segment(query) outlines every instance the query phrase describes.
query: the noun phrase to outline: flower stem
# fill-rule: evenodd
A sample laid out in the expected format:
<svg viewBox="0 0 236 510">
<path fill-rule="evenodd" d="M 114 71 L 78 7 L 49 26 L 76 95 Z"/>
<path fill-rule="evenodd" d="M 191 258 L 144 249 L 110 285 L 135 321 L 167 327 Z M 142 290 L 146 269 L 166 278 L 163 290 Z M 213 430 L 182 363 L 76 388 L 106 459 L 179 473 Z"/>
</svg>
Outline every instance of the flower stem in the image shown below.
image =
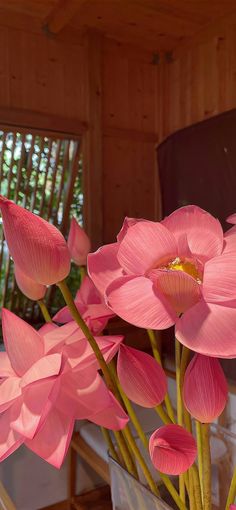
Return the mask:
<svg viewBox="0 0 236 510">
<path fill-rule="evenodd" d="M 198 465 L 200 482 L 201 496 L 202 501 L 203 499 L 203 463 L 202 444 L 201 429 L 201 425 L 199 421 L 195 420 L 196 428 L 197 445 L 198 453 Z"/>
<path fill-rule="evenodd" d="M 151 347 L 152 347 L 153 355 L 157 362 L 162 366 L 162 362 L 160 354 L 158 349 L 157 340 L 154 331 L 150 329 L 147 330 L 150 341 Z M 167 412 L 172 422 L 175 423 L 175 415 L 173 407 L 169 396 L 167 392 L 164 400 L 166 407 Z"/>
<path fill-rule="evenodd" d="M 172 422 L 168 415 L 163 408 L 162 405 L 159 405 L 155 407 L 155 410 L 163 422 L 163 423 L 168 424 L 172 423 Z"/>
<path fill-rule="evenodd" d="M 82 284 L 84 277 L 87 275 L 86 266 L 79 266 L 80 280 L 80 284 Z"/>
<path fill-rule="evenodd" d="M 102 427 L 101 428 L 101 429 L 103 436 L 108 448 L 108 450 L 110 454 L 114 460 L 119 463 L 120 462 L 116 451 L 109 432 L 106 428 Z"/>
<path fill-rule="evenodd" d="M 67 304 L 74 319 L 80 327 L 94 352 L 104 376 L 104 378 L 108 387 L 120 402 L 120 396 L 119 391 L 110 371 L 104 359 L 101 351 L 88 327 L 82 318 L 74 303 L 73 298 L 65 281 L 62 281 L 57 284 L 61 291 L 66 303 Z M 125 438 L 132 452 L 138 461 L 139 462 L 150 488 L 154 494 L 157 494 L 157 487 L 147 466 L 133 438 L 128 426 L 127 426 L 120 432 L 113 431 L 126 463 L 128 471 L 137 477 L 137 472 L 135 472 L 132 458 L 129 454 L 128 449 L 124 449 L 126 445 Z"/>
<path fill-rule="evenodd" d="M 226 510 L 229 510 L 230 505 L 234 503 L 236 495 L 236 469 L 235 467 L 234 471 L 230 486 L 227 500 L 226 505 Z"/>
<path fill-rule="evenodd" d="M 45 321 L 46 322 L 51 322 L 52 324 L 52 320 L 49 313 L 47 308 L 43 300 L 38 300 L 38 304 L 40 308 L 42 314 Z"/>
<path fill-rule="evenodd" d="M 125 394 L 118 380 L 116 372 L 114 360 L 110 364 L 114 378 L 116 379 L 117 385 L 129 415 L 141 441 L 146 449 L 148 450 L 149 446 L 149 443 L 145 433 L 142 428 L 142 426 L 139 421 L 133 408 L 128 398 Z M 160 477 L 180 510 L 186 510 L 186 507 L 180 499 L 179 495 L 174 486 L 170 480 L 168 476 L 163 474 L 158 471 Z"/>
<path fill-rule="evenodd" d="M 178 424 L 182 426 L 183 424 L 183 406 L 182 401 L 181 380 L 181 369 L 180 371 L 181 363 L 181 346 L 178 340 L 176 338 L 175 340 L 175 348 L 176 370 L 176 380 L 177 402 L 177 416 Z M 180 497 L 183 502 L 185 502 L 185 489 L 184 476 L 180 474 L 179 479 L 179 491 Z"/>
<path fill-rule="evenodd" d="M 207 423 L 205 424 L 201 424 L 202 451 L 203 467 L 203 494 L 204 510 L 211 510 L 212 506 L 211 505 L 211 462 L 210 445 L 209 428 L 209 424 Z"/>
<path fill-rule="evenodd" d="M 196 510 L 203 510 L 202 503 L 200 486 L 198 470 L 196 465 L 193 465 L 190 469 L 191 477 L 192 475 L 192 480 L 194 491 L 195 502 L 196 506 Z"/>
</svg>

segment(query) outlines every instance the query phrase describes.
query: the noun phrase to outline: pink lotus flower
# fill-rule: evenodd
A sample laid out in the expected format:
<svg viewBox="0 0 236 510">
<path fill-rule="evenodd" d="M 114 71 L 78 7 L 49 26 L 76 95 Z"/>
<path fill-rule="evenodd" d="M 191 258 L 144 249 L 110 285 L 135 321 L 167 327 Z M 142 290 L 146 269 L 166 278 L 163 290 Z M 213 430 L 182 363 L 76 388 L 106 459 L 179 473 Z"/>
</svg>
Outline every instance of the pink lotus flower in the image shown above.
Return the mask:
<svg viewBox="0 0 236 510">
<path fill-rule="evenodd" d="M 224 234 L 219 221 L 205 211 L 196 206 L 186 206 L 176 211 L 159 223 L 148 221 L 130 219 L 126 221 L 116 243 L 104 246 L 88 257 L 88 266 L 90 275 L 96 286 L 106 297 L 108 304 L 115 313 L 136 326 L 155 329 L 165 329 L 175 324 L 176 336 L 182 344 L 197 352 L 207 355 L 225 358 L 236 357 L 236 234 Z"/>
<path fill-rule="evenodd" d="M 87 264 L 87 256 L 91 249 L 91 243 L 89 238 L 83 229 L 78 223 L 75 218 L 72 218 L 67 242 L 69 250 L 71 255 L 71 259 L 79 266 Z"/>
<path fill-rule="evenodd" d="M 197 446 L 194 437 L 182 427 L 178 425 L 171 424 L 159 428 L 151 435 L 149 443 L 149 450 L 151 459 L 156 469 L 163 473 L 170 475 L 178 475 L 183 473 L 189 469 L 194 462 L 197 454 Z"/>
<path fill-rule="evenodd" d="M 19 206 L 4 197 L 0 197 L 0 208 L 2 213 L 4 232 L 10 253 L 15 263 L 24 274 L 36 282 L 43 285 L 50 285 L 63 280 L 68 274 L 70 270 L 70 256 L 65 239 L 56 227 L 41 218 Z"/>
<path fill-rule="evenodd" d="M 194 418 L 203 423 L 210 423 L 219 417 L 226 405 L 228 394 L 228 389 L 227 382 L 220 364 L 216 358 L 212 358 L 198 354 L 196 354 L 189 364 L 185 374 L 183 390 L 183 395 L 185 406 L 189 412 Z"/>
<path fill-rule="evenodd" d="M 230 505 L 229 510 L 236 510 L 236 505 L 235 504 L 231 504 L 233 505 Z"/>
<path fill-rule="evenodd" d="M 119 380 L 122 387 L 129 399 L 143 407 L 153 408 L 160 404 L 164 400 L 167 390 L 167 381 L 165 373 L 161 366 L 157 363 L 153 357 L 136 349 L 120 344 L 117 366 L 117 371 Z"/>
<path fill-rule="evenodd" d="M 6 351 L 0 353 L 0 461 L 4 459 L 18 448 L 23 442 L 29 448 L 56 467 L 60 467 L 66 454 L 73 429 L 75 419 L 87 419 L 117 430 L 125 426 L 128 420 L 127 415 L 109 391 L 97 371 L 97 366 L 89 350 L 87 353 L 87 340 L 79 335 L 79 340 L 73 342 L 74 351 L 71 353 L 65 341 L 59 344 L 59 348 L 49 348 L 49 342 L 45 341 L 42 333 L 46 335 L 55 330 L 61 329 L 49 324 L 38 333 L 32 327 L 7 310 L 3 309 L 2 317 L 3 323 L 3 333 Z"/>
<path fill-rule="evenodd" d="M 83 280 L 80 288 L 77 292 L 75 299 L 75 304 L 77 308 L 93 334 L 99 334 L 106 326 L 109 319 L 115 316 L 114 312 L 107 307 L 103 298 L 96 288 L 94 284 L 91 279 L 86 275 Z M 66 306 L 53 316 L 53 320 L 60 323 L 66 323 L 73 320 L 69 308 Z"/>
<path fill-rule="evenodd" d="M 43 299 L 45 295 L 47 290 L 46 286 L 36 282 L 23 273 L 17 265 L 15 263 L 14 272 L 16 281 L 19 288 L 25 296 L 32 300 L 39 300 Z"/>
</svg>

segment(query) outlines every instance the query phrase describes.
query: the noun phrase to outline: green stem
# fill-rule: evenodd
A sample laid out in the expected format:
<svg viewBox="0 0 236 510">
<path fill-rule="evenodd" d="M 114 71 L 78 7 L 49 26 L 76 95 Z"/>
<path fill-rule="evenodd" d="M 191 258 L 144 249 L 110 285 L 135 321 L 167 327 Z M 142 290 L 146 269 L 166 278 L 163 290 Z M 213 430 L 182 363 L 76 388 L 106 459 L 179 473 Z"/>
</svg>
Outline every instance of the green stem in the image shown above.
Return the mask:
<svg viewBox="0 0 236 510">
<path fill-rule="evenodd" d="M 205 424 L 201 424 L 202 451 L 203 467 L 203 497 L 204 507 L 203 505 L 204 510 L 211 510 L 212 507 L 211 502 L 211 464 L 210 445 L 209 428 L 209 424 L 207 423 Z"/>
<path fill-rule="evenodd" d="M 226 510 L 229 510 L 230 505 L 234 503 L 236 495 L 236 469 L 235 467 L 234 471 L 230 486 L 227 500 L 226 505 Z"/>
<path fill-rule="evenodd" d="M 110 364 L 112 371 L 113 377 L 116 379 L 117 385 L 129 415 L 134 426 L 137 432 L 140 439 L 147 450 L 149 449 L 149 443 L 147 438 L 145 434 L 133 408 L 128 398 L 125 394 L 118 380 L 116 372 L 114 360 Z M 168 476 L 158 472 L 159 475 L 173 499 L 176 503 L 180 510 L 186 510 L 185 506 L 181 500 L 174 486 L 168 477 Z"/>
<path fill-rule="evenodd" d="M 101 429 L 103 436 L 108 448 L 108 450 L 111 456 L 114 460 L 119 463 L 120 462 L 116 451 L 112 440 L 109 432 L 106 428 L 102 427 L 101 428 Z"/>
<path fill-rule="evenodd" d="M 87 275 L 86 266 L 81 266 L 79 267 L 80 277 L 80 282 L 82 283 L 85 276 Z"/>
<path fill-rule="evenodd" d="M 176 370 L 176 380 L 177 402 L 177 416 L 178 424 L 182 426 L 183 424 L 183 406 L 182 402 L 181 381 L 181 373 L 180 369 L 181 365 L 181 347 L 179 342 L 176 338 L 175 343 L 175 348 Z M 183 475 L 179 475 L 179 491 L 180 497 L 183 502 L 185 502 L 185 488 L 184 479 Z"/>
<path fill-rule="evenodd" d="M 172 423 L 172 422 L 168 415 L 165 411 L 161 405 L 159 405 L 155 407 L 155 410 L 163 422 L 163 423 L 168 424 Z"/>
<path fill-rule="evenodd" d="M 47 322 L 51 322 L 52 324 L 52 320 L 49 313 L 47 308 L 45 304 L 42 300 L 38 300 L 38 304 L 42 313 L 43 317 L 46 323 Z"/>
<path fill-rule="evenodd" d="M 197 469 L 196 465 L 193 465 L 190 469 L 191 474 L 193 483 L 194 493 L 196 506 L 196 510 L 203 510 L 202 503 L 200 486 L 198 469 Z"/>
<path fill-rule="evenodd" d="M 61 291 L 66 303 L 67 304 L 74 319 L 80 327 L 94 352 L 104 376 L 104 378 L 108 387 L 120 402 L 120 395 L 117 386 L 107 365 L 104 359 L 101 351 L 89 329 L 81 316 L 74 303 L 73 298 L 65 281 L 62 281 L 57 284 Z M 146 477 L 150 487 L 154 492 L 154 485 L 155 487 L 155 495 L 157 490 L 155 483 L 135 443 L 129 430 L 128 426 L 126 426 L 121 433 L 114 432 L 114 433 L 123 456 L 128 470 L 130 472 L 135 476 L 138 476 L 134 470 L 134 464 L 128 450 L 127 449 L 124 439 L 126 439 L 133 453 L 139 462 L 142 458 L 142 464 L 140 464 Z"/>
<path fill-rule="evenodd" d="M 201 426 L 200 422 L 196 420 L 195 422 L 196 426 L 197 447 L 198 451 L 198 466 L 200 482 L 201 496 L 202 502 L 203 500 L 203 463 L 202 446 L 201 427 Z"/>
<path fill-rule="evenodd" d="M 152 347 L 153 355 L 157 362 L 162 366 L 162 362 L 160 354 L 158 349 L 157 340 L 154 331 L 150 329 L 147 330 L 150 341 L 151 347 Z M 168 393 L 167 393 L 164 400 L 166 407 L 167 412 L 172 422 L 175 423 L 175 415 L 173 407 Z"/>
</svg>

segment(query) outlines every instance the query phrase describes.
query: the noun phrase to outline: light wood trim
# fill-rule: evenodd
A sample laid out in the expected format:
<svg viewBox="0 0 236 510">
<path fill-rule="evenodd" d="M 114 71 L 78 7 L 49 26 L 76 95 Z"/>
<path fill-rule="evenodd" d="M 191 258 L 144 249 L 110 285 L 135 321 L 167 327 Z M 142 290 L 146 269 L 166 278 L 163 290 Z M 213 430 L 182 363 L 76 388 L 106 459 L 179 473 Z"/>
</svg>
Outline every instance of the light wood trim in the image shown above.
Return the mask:
<svg viewBox="0 0 236 510">
<path fill-rule="evenodd" d="M 75 432 L 72 438 L 71 444 L 71 448 L 75 450 L 80 456 L 82 458 L 86 461 L 107 484 L 110 484 L 110 476 L 108 464 L 88 445 L 78 432 Z"/>
<path fill-rule="evenodd" d="M 43 130 L 44 134 L 50 133 L 51 138 L 54 133 L 56 137 L 65 138 L 69 136 L 77 139 L 81 137 L 88 127 L 86 122 L 80 121 L 76 119 L 65 118 L 63 117 L 45 114 L 39 112 L 15 108 L 8 108 L 0 107 L 0 125 L 2 129 L 8 129 L 10 125 L 12 129 L 21 127 L 21 133 L 25 129 L 28 133 L 29 129 L 33 134 L 33 130 L 39 131 Z"/>
<path fill-rule="evenodd" d="M 0 510 L 16 510 L 16 508 L 10 497 L 7 492 L 1 481 L 0 482 Z"/>
<path fill-rule="evenodd" d="M 46 33 L 51 34 L 56 34 L 62 30 L 70 21 L 75 14 L 82 6 L 88 0 L 59 0 L 54 7 L 43 23 L 43 28 Z"/>
<path fill-rule="evenodd" d="M 87 115 L 89 127 L 83 139 L 83 166 L 85 206 L 84 210 L 85 228 L 92 240 L 93 246 L 93 250 L 99 247 L 103 241 L 103 176 L 102 131 L 102 54 L 103 38 L 101 34 L 97 32 L 89 32 L 87 35 L 87 63 L 88 67 L 87 72 Z"/>
</svg>

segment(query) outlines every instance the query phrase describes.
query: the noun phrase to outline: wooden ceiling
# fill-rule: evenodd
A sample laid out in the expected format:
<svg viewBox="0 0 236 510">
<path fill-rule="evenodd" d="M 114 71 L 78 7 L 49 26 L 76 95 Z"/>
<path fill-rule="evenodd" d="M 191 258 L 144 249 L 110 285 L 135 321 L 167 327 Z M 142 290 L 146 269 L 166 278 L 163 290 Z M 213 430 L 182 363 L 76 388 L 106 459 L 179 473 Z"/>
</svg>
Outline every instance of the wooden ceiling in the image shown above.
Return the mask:
<svg viewBox="0 0 236 510">
<path fill-rule="evenodd" d="M 236 0 L 6 0 L 0 0 L 0 8 L 9 13 L 34 16 L 39 19 L 42 25 L 47 32 L 56 34 L 69 27 L 74 30 L 84 31 L 95 28 L 110 37 L 147 48 L 153 50 L 162 50 L 167 51 L 175 48 L 179 43 L 186 41 L 208 24 L 236 10 Z M 4 13 L 1 17 L 1 24 L 4 24 Z"/>
</svg>

